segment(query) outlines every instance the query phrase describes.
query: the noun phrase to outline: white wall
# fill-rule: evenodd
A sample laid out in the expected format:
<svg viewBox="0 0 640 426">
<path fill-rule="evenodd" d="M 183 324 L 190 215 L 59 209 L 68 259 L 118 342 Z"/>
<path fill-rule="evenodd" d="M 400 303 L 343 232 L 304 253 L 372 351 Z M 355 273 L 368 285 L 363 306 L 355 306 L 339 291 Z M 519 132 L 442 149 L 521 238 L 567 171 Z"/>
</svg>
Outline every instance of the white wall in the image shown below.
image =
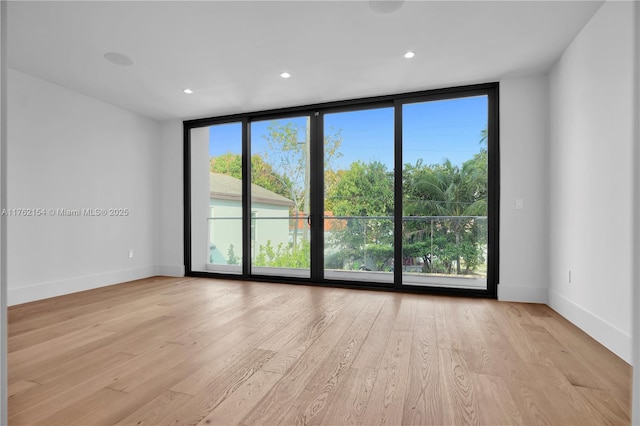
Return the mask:
<svg viewBox="0 0 640 426">
<path fill-rule="evenodd" d="M 550 246 L 549 254 L 550 276 L 549 303 L 551 307 L 627 361 L 631 361 L 632 267 L 637 260 L 632 257 L 633 203 L 632 181 L 633 149 L 633 76 L 633 4 L 628 2 L 606 2 L 576 38 L 550 72 L 550 148 L 549 157 L 550 187 Z"/>
<path fill-rule="evenodd" d="M 635 227 L 634 238 L 633 262 L 634 266 L 634 286 L 635 292 L 633 310 L 633 343 L 634 353 L 632 365 L 634 366 L 633 373 L 632 412 L 632 424 L 640 426 L 640 260 L 640 221 L 637 220 L 640 216 L 640 2 L 635 2 L 634 25 L 634 70 L 633 74 L 635 82 L 634 89 L 634 137 L 635 141 L 634 164 L 633 192 L 635 196 L 633 214 Z"/>
<path fill-rule="evenodd" d="M 255 224 L 255 257 L 259 254 L 260 246 L 266 246 L 269 242 L 275 251 L 281 243 L 286 248 L 290 242 L 289 219 L 290 214 L 288 206 L 273 205 L 252 201 L 251 206 L 251 212 L 255 213 L 256 219 Z M 297 239 L 298 245 L 302 240 L 302 232 Z M 264 219 L 267 218 L 283 218 L 281 219 Z M 290 241 L 293 242 L 293 236 Z"/>
<path fill-rule="evenodd" d="M 6 425 L 8 416 L 7 409 L 7 320 L 7 279 L 6 256 L 6 216 L 0 216 L 0 425 Z M 6 107 L 7 95 L 7 87 L 6 83 L 7 71 L 6 60 L 7 24 L 6 2 L 0 2 L 0 210 L 6 206 L 6 166 L 7 160 L 6 151 L 7 143 L 6 139 L 7 121 Z"/>
<path fill-rule="evenodd" d="M 8 208 L 74 209 L 123 208 L 130 212 L 126 217 L 54 217 L 49 214 L 41 217 L 8 217 L 8 303 L 14 304 L 150 276 L 158 272 L 159 221 L 157 213 L 159 209 L 159 154 L 160 124 L 154 121 L 11 69 L 8 71 Z M 129 249 L 133 249 L 133 258 L 129 258 Z"/>
<path fill-rule="evenodd" d="M 160 247 L 159 274 L 169 276 L 183 276 L 185 272 L 184 264 L 183 219 L 183 128 L 182 121 L 172 120 L 161 123 L 161 129 L 160 160 L 158 164 L 160 172 L 160 209 L 159 213 L 160 225 L 158 231 L 160 235 Z"/>
<path fill-rule="evenodd" d="M 242 258 L 243 247 L 242 240 L 242 206 L 240 200 L 210 199 L 210 205 L 214 210 L 213 218 L 237 218 L 237 220 L 225 220 L 211 221 L 209 227 L 209 241 L 216 246 L 221 255 L 225 258 L 225 267 L 230 246 L 234 245 L 234 253 L 238 258 Z M 286 248 L 290 242 L 289 217 L 289 207 L 281 205 L 275 205 L 252 202 L 251 211 L 255 216 L 255 234 L 252 238 L 254 250 L 252 261 L 259 253 L 260 247 L 265 246 L 269 243 L 276 250 L 281 243 Z M 207 265 L 209 272 L 217 269 Z M 281 219 L 264 219 L 266 218 L 283 218 Z"/>
<path fill-rule="evenodd" d="M 548 181 L 546 164 L 548 147 L 547 82 L 543 75 L 504 80 L 500 82 L 500 216 L 500 279 L 497 296 L 501 300 L 546 303 L 548 284 L 548 200 L 547 193 Z M 523 209 L 516 209 L 516 199 L 523 200 Z"/>
<path fill-rule="evenodd" d="M 235 220 L 211 220 L 209 223 L 209 240 L 211 244 L 215 246 L 224 259 L 224 266 L 227 266 L 229 248 L 233 245 L 233 251 L 237 258 L 241 259 L 243 251 L 242 234 L 242 205 L 240 200 L 213 199 L 213 198 L 209 200 L 212 211 L 212 218 L 238 218 Z"/>
</svg>

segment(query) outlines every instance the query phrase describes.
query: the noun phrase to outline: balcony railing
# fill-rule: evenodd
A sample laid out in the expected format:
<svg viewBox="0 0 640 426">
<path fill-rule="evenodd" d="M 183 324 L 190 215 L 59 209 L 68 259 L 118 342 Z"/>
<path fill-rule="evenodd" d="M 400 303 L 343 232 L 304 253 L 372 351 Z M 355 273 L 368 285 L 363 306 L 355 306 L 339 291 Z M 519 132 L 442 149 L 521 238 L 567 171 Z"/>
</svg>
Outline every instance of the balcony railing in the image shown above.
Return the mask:
<svg viewBox="0 0 640 426">
<path fill-rule="evenodd" d="M 324 216 L 324 259 L 325 279 L 366 280 L 377 282 L 393 282 L 395 268 L 401 268 L 404 284 L 419 285 L 430 285 L 477 288 L 486 286 L 487 254 L 487 216 L 403 216 L 402 221 L 402 264 L 397 266 L 394 262 L 394 216 Z M 310 239 L 309 227 L 294 217 L 278 217 L 270 216 L 251 218 L 251 263 L 254 274 L 269 271 L 286 276 L 307 276 L 300 271 L 310 268 Z M 210 263 L 213 270 L 228 269 L 240 271 L 242 260 L 242 220 L 238 217 L 209 218 L 210 252 Z"/>
</svg>

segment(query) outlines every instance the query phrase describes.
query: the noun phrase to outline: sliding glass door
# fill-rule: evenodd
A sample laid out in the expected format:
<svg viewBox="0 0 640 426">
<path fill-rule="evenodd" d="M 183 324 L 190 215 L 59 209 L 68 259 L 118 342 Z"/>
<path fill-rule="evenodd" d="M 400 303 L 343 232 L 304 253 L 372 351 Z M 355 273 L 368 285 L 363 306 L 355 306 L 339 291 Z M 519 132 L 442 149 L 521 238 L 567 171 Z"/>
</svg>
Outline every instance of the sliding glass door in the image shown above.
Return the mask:
<svg viewBox="0 0 640 426">
<path fill-rule="evenodd" d="M 425 92 L 277 111 L 185 122 L 185 188 L 186 200 L 185 249 L 188 274 L 213 274 L 239 278 L 434 291 L 469 294 L 496 294 L 498 227 L 497 85 L 489 84 L 457 89 Z"/>
<path fill-rule="evenodd" d="M 310 203 L 310 116 L 299 116 L 267 120 L 253 121 L 250 125 L 250 200 L 251 228 L 250 232 L 251 258 L 251 274 L 287 277 L 309 278 L 311 262 Z"/>
<path fill-rule="evenodd" d="M 325 279 L 380 283 L 393 283 L 394 245 L 394 107 L 386 107 L 324 114 L 323 126 L 324 132 L 324 211 L 324 275 Z"/>
<path fill-rule="evenodd" d="M 243 208 L 242 204 L 243 192 L 242 184 L 244 177 L 242 170 L 242 122 L 234 122 L 190 129 L 190 184 L 191 201 L 190 205 L 191 243 L 191 263 L 193 271 L 242 274 L 243 234 Z"/>
<path fill-rule="evenodd" d="M 487 220 L 488 194 L 488 97 L 485 95 L 423 102 L 405 103 L 402 107 L 402 197 L 403 201 L 402 234 L 402 285 L 431 286 L 479 289 L 487 289 L 488 224 Z"/>
</svg>

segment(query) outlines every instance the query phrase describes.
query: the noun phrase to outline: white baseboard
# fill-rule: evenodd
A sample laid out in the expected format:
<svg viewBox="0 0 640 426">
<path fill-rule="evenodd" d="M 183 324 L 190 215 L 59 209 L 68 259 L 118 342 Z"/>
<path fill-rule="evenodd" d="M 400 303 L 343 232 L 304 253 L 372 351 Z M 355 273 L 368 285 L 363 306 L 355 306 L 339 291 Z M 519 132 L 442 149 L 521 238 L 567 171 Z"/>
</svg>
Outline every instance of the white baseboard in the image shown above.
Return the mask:
<svg viewBox="0 0 640 426">
<path fill-rule="evenodd" d="M 158 265 L 158 273 L 160 276 L 179 277 L 185 277 L 185 269 L 184 265 Z"/>
<path fill-rule="evenodd" d="M 549 306 L 561 315 L 628 363 L 632 364 L 632 350 L 633 344 L 631 335 L 621 330 L 563 296 L 555 292 L 549 291 Z"/>
<path fill-rule="evenodd" d="M 498 300 L 502 301 L 532 303 L 542 303 L 546 304 L 548 301 L 548 287 L 539 287 L 521 286 L 500 284 L 497 286 L 498 292 Z"/>
<path fill-rule="evenodd" d="M 7 290 L 8 295 L 7 300 L 9 306 L 30 302 L 77 292 L 154 276 L 158 274 L 158 266 L 147 266 L 136 268 L 113 271 L 53 281 L 50 281 L 22 287 L 9 287 Z"/>
</svg>

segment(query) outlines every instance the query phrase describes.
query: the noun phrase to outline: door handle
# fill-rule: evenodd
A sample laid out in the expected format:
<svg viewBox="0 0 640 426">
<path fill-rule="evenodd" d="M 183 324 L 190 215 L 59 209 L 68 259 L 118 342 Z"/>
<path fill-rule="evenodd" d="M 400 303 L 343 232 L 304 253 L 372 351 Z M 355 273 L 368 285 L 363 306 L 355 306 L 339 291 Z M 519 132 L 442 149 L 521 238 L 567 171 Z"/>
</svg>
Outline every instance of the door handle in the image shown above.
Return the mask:
<svg viewBox="0 0 640 426">
<path fill-rule="evenodd" d="M 311 225 L 311 221 L 312 217 L 313 216 L 309 215 L 307 217 L 307 223 L 310 227 Z"/>
</svg>

